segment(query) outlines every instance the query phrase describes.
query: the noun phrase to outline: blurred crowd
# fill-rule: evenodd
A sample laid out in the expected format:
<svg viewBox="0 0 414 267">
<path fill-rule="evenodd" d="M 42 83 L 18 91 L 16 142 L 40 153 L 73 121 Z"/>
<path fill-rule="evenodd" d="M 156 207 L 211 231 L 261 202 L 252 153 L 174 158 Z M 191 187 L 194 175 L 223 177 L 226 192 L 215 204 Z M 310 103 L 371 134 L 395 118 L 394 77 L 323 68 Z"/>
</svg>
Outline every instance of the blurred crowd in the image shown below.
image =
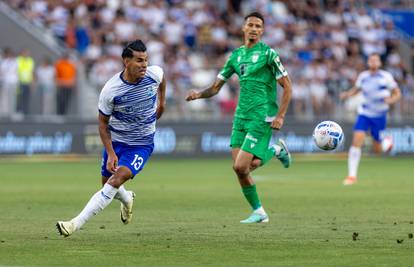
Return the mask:
<svg viewBox="0 0 414 267">
<path fill-rule="evenodd" d="M 247 1 L 239 0 L 217 1 L 177 0 L 152 1 L 146 0 L 73 0 L 59 1 L 37 0 L 6 0 L 8 4 L 23 14 L 35 24 L 45 28 L 72 50 L 77 51 L 78 59 L 85 64 L 90 83 L 99 90 L 112 75 L 122 69 L 120 58 L 123 46 L 129 41 L 138 38 L 143 39 L 147 45 L 150 64 L 162 66 L 166 73 L 168 93 L 169 117 L 190 118 L 195 116 L 220 118 L 231 116 L 237 103 L 238 89 L 237 77 L 233 77 L 216 97 L 210 100 L 184 103 L 186 92 L 192 88 L 201 88 L 211 84 L 231 51 L 242 44 L 241 28 L 246 14 L 252 11 L 258 11 L 265 15 L 265 27 L 264 42 L 277 50 L 293 81 L 293 101 L 289 113 L 300 119 L 306 119 L 327 114 L 335 114 L 340 117 L 352 113 L 358 102 L 358 97 L 346 103 L 341 103 L 338 96 L 340 92 L 352 87 L 358 73 L 365 68 L 365 58 L 372 53 L 380 53 L 384 63 L 384 68 L 394 75 L 403 93 L 402 101 L 393 110 L 395 115 L 414 114 L 414 80 L 403 61 L 399 52 L 401 37 L 391 21 L 379 19 L 369 14 L 370 10 L 380 8 L 414 8 L 412 1 L 396 0 L 372 1 L 342 0 L 307 0 L 296 1 L 280 0 L 276 1 L 266 0 Z M 54 110 L 64 104 L 60 98 L 70 97 L 75 85 L 62 83 L 56 75 L 59 71 L 58 64 L 46 60 L 36 67 L 32 63 L 38 87 L 44 91 L 44 101 L 50 103 L 54 97 L 53 105 L 43 105 L 46 113 L 55 112 L 63 114 L 68 110 Z M 19 58 L 28 55 L 27 50 L 17 57 L 8 50 L 4 50 L 0 63 L 3 80 L 12 79 L 11 58 L 18 66 Z M 17 111 L 25 112 L 19 105 L 24 106 L 28 98 L 20 73 L 13 81 L 19 86 Z M 56 91 L 51 98 L 47 91 Z"/>
<path fill-rule="evenodd" d="M 18 119 L 30 115 L 66 115 L 76 88 L 76 65 L 65 55 L 55 62 L 48 58 L 46 58 L 37 65 L 32 57 L 29 49 L 22 49 L 18 54 L 10 48 L 3 48 L 0 59 L 0 118 L 13 118 Z"/>
</svg>

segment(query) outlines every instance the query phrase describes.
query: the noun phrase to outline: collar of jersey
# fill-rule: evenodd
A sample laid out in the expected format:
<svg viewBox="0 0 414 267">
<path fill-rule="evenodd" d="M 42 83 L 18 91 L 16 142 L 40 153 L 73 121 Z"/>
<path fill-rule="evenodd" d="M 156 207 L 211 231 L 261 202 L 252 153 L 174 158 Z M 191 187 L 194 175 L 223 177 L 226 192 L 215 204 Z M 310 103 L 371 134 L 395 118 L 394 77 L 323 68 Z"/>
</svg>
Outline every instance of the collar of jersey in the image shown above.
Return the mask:
<svg viewBox="0 0 414 267">
<path fill-rule="evenodd" d="M 128 85 L 138 85 L 144 78 L 141 79 L 135 83 L 131 83 L 125 80 L 123 77 L 124 69 L 120 74 L 120 78 L 122 81 L 124 83 Z"/>
<path fill-rule="evenodd" d="M 261 41 L 257 42 L 256 44 L 249 48 L 245 45 L 241 46 L 246 50 L 249 50 L 255 47 L 261 43 L 263 42 Z"/>
</svg>

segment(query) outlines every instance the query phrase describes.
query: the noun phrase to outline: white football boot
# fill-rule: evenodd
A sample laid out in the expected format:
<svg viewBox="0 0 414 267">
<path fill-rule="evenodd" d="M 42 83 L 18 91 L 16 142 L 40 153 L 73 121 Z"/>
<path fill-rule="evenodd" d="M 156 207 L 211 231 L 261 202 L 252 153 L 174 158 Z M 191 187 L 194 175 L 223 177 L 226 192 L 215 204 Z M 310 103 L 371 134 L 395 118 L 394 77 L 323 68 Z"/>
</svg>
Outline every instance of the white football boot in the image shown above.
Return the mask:
<svg viewBox="0 0 414 267">
<path fill-rule="evenodd" d="M 67 237 L 73 234 L 76 230 L 75 225 L 70 221 L 58 221 L 56 224 L 57 229 L 59 232 L 59 234 L 65 236 L 63 237 Z"/>
<path fill-rule="evenodd" d="M 127 224 L 131 222 L 132 218 L 132 210 L 133 204 L 135 197 L 135 193 L 132 191 L 127 191 L 131 194 L 132 198 L 132 201 L 126 205 L 125 205 L 121 202 L 120 210 L 121 220 L 124 224 Z"/>
</svg>

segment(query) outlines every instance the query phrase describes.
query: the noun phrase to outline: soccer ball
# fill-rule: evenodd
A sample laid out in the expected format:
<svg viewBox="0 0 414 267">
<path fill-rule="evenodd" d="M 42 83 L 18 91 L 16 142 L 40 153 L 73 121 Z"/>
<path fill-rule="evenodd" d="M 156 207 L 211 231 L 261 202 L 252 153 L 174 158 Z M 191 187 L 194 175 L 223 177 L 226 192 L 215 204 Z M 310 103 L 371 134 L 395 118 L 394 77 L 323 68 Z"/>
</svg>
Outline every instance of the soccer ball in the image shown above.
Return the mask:
<svg viewBox="0 0 414 267">
<path fill-rule="evenodd" d="M 343 132 L 341 128 L 336 122 L 330 121 L 321 121 L 315 128 L 313 132 L 313 138 L 315 143 L 320 149 L 325 150 L 333 150 L 335 149 L 342 143 L 343 139 Z"/>
</svg>

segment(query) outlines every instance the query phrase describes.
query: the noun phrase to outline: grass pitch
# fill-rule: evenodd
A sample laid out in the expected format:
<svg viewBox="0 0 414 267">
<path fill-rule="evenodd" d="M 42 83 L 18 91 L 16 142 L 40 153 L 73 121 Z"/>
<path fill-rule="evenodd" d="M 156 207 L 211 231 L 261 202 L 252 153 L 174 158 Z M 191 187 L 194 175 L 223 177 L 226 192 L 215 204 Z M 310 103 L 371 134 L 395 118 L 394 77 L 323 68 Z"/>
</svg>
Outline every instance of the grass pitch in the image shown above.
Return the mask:
<svg viewBox="0 0 414 267">
<path fill-rule="evenodd" d="M 67 239 L 58 235 L 55 226 L 56 220 L 67 220 L 76 215 L 100 186 L 99 160 L 67 161 L 48 161 L 0 159 L 0 266 L 306 266 L 411 266 L 414 262 L 414 212 L 414 158 L 363 158 L 360 168 L 360 182 L 351 188 L 340 185 L 346 173 L 346 159 L 324 158 L 309 156 L 296 157 L 291 169 L 283 169 L 279 163 L 274 161 L 253 173 L 261 199 L 270 217 L 269 224 L 241 225 L 238 221 L 248 216 L 250 211 L 242 195 L 228 159 L 208 160 L 167 160 L 151 159 L 142 173 L 126 184 L 127 189 L 133 189 L 137 195 L 132 224 L 124 226 L 119 219 L 119 204 L 116 200 L 100 214 L 87 223 L 82 230 Z"/>
</svg>

